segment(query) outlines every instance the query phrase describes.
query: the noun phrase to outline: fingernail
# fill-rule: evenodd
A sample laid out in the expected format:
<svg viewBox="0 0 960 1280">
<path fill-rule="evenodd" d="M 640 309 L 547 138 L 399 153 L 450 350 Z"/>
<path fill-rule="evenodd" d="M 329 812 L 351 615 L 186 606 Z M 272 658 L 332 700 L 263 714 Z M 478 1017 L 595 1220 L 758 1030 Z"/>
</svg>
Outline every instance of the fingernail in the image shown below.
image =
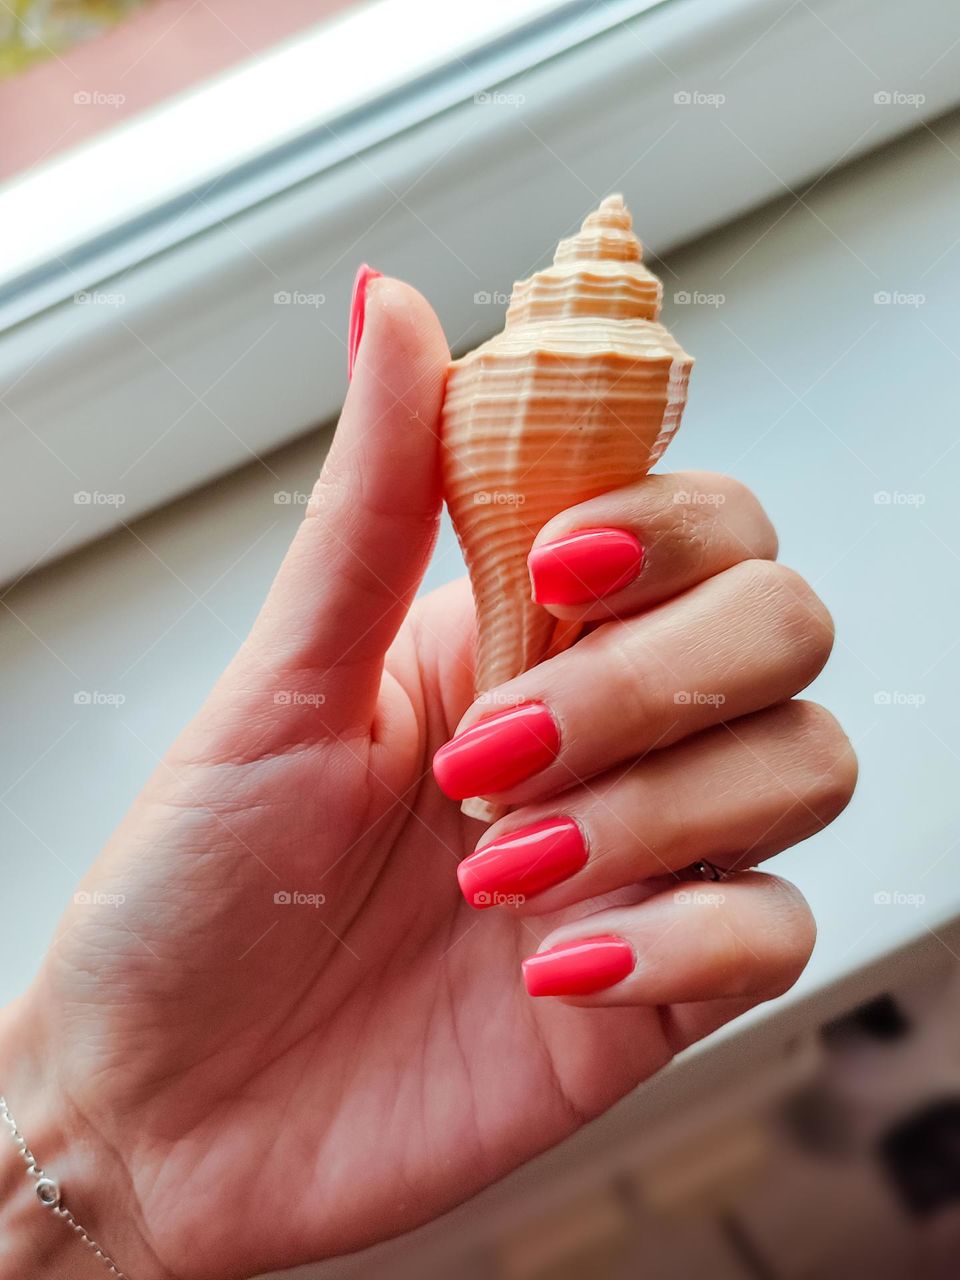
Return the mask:
<svg viewBox="0 0 960 1280">
<path fill-rule="evenodd" d="M 528 994 L 532 996 L 552 996 L 585 995 L 607 989 L 624 979 L 635 967 L 636 959 L 630 944 L 619 938 L 606 935 L 564 942 L 523 961 L 523 976 Z"/>
<path fill-rule="evenodd" d="M 488 843 L 461 863 L 457 871 L 460 887 L 467 902 L 480 909 L 497 905 L 501 898 L 516 895 L 522 898 L 531 897 L 565 880 L 583 867 L 587 860 L 587 849 L 580 827 L 573 819 L 563 817 L 550 819 L 518 829 Z"/>
<path fill-rule="evenodd" d="M 529 553 L 528 562 L 534 601 L 543 604 L 577 605 L 587 603 L 620 590 L 638 575 L 643 564 L 644 550 L 636 537 L 624 530 L 609 528 L 597 528 L 578 531 L 536 547 Z"/>
<path fill-rule="evenodd" d="M 367 288 L 371 280 L 382 278 L 382 273 L 365 264 L 361 264 L 355 277 L 351 301 L 348 331 L 348 379 L 352 379 L 355 363 L 364 326 Z"/>
<path fill-rule="evenodd" d="M 556 757 L 560 746 L 559 730 L 548 708 L 540 702 L 527 702 L 481 720 L 440 748 L 434 757 L 433 768 L 437 783 L 449 798 L 458 800 L 495 793 L 509 789 L 540 771 Z"/>
</svg>

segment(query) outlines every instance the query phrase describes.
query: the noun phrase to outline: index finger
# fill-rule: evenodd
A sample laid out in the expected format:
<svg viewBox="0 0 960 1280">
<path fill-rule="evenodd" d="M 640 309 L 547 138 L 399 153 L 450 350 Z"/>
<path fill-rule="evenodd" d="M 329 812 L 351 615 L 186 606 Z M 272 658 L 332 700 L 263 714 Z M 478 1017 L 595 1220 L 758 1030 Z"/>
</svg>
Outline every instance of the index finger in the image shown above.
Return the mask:
<svg viewBox="0 0 960 1280">
<path fill-rule="evenodd" d="M 625 616 L 651 607 L 744 560 L 777 558 L 777 533 L 759 502 L 747 487 L 729 476 L 704 472 L 653 474 L 632 485 L 606 493 L 562 512 L 540 529 L 528 559 L 534 599 L 557 618 L 592 621 Z"/>
</svg>

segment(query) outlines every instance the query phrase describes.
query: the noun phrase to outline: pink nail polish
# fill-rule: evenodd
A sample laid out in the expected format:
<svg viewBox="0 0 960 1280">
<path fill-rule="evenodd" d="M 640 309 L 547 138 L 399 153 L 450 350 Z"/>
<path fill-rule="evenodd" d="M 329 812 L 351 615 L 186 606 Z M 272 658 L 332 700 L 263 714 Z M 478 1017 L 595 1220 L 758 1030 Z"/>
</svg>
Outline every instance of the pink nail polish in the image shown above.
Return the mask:
<svg viewBox="0 0 960 1280">
<path fill-rule="evenodd" d="M 534 600 L 538 603 L 572 605 L 588 603 L 622 589 L 638 575 L 643 565 L 644 549 L 634 535 L 625 530 L 609 528 L 581 530 L 535 547 L 529 554 L 528 563 Z"/>
<path fill-rule="evenodd" d="M 549 819 L 516 830 L 488 843 L 461 863 L 456 874 L 466 901 L 479 909 L 497 905 L 499 898 L 516 896 L 522 898 L 531 897 L 565 880 L 582 868 L 587 860 L 587 850 L 581 829 L 573 819 L 563 817 Z"/>
<path fill-rule="evenodd" d="M 630 945 L 622 939 L 607 935 L 570 940 L 524 960 L 522 967 L 524 980 L 528 994 L 534 996 L 588 995 L 608 988 L 623 980 L 635 968 L 636 958 Z"/>
<path fill-rule="evenodd" d="M 433 759 L 433 771 L 439 785 L 448 797 L 458 800 L 505 791 L 539 772 L 557 756 L 560 745 L 559 730 L 548 708 L 538 701 L 520 704 L 479 721 L 439 749 Z"/>
<path fill-rule="evenodd" d="M 355 277 L 352 293 L 348 328 L 348 378 L 352 379 L 355 363 L 364 326 L 367 288 L 371 280 L 382 278 L 382 273 L 362 263 Z"/>
</svg>

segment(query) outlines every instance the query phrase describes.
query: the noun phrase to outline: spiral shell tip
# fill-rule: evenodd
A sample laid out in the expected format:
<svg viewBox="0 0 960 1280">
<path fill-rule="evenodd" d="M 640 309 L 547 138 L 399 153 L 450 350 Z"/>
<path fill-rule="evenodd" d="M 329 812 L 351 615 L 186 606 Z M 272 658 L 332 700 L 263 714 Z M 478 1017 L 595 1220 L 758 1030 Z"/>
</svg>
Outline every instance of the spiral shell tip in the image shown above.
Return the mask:
<svg viewBox="0 0 960 1280">
<path fill-rule="evenodd" d="M 641 262 L 643 246 L 632 230 L 632 219 L 621 194 L 615 193 L 606 197 L 597 208 L 587 215 L 576 234 L 559 242 L 554 258 L 554 265 L 560 265 L 572 262 L 598 261 Z"/>
</svg>

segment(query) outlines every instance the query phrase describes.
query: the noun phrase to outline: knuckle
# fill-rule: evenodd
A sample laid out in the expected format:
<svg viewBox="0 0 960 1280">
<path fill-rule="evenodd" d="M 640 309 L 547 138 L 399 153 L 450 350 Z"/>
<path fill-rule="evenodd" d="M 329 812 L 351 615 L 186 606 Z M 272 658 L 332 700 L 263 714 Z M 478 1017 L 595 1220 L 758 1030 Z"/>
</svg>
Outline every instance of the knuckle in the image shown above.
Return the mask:
<svg viewBox="0 0 960 1280">
<path fill-rule="evenodd" d="M 769 999 L 784 993 L 795 983 L 811 955 L 816 939 L 816 928 L 812 913 L 804 897 L 794 885 L 773 875 L 751 872 L 737 878 L 741 890 L 748 890 L 753 901 L 748 914 L 732 913 L 717 936 L 713 961 L 729 995 L 737 997 L 751 996 Z"/>
<path fill-rule="evenodd" d="M 304 516 L 337 515 L 353 510 L 358 493 L 362 494 L 364 486 L 363 473 L 352 464 L 338 463 L 331 458 L 326 461 L 314 483 L 304 512 Z"/>
<path fill-rule="evenodd" d="M 794 984 L 808 961 L 816 940 L 816 928 L 812 913 L 804 897 L 794 885 L 778 877 L 762 873 L 750 872 L 736 878 L 740 892 L 747 892 L 752 902 L 748 913 L 742 901 L 743 912 L 729 911 L 714 934 L 710 965 L 727 997 L 751 996 L 769 999 L 782 994 Z"/>
<path fill-rule="evenodd" d="M 654 752 L 642 762 L 631 761 L 608 788 L 597 788 L 592 804 L 597 816 L 597 826 L 609 829 L 612 839 L 630 847 L 635 865 L 643 864 L 646 875 L 670 871 L 690 860 L 685 854 L 696 847 L 697 813 L 698 795 L 692 795 L 682 771 L 673 766 L 667 753 Z"/>
<path fill-rule="evenodd" d="M 834 715 L 823 706 L 809 701 L 798 700 L 791 705 L 794 733 L 801 737 L 804 754 L 808 761 L 811 775 L 809 796 L 806 802 L 816 814 L 822 825 L 828 824 L 844 810 L 853 795 L 858 777 L 858 760 L 851 743 Z"/>
<path fill-rule="evenodd" d="M 672 488 L 678 491 L 693 491 L 717 495 L 725 504 L 731 502 L 755 501 L 751 490 L 740 480 L 728 474 L 703 470 L 685 472 L 671 473 Z"/>
<path fill-rule="evenodd" d="M 643 727 L 642 739 L 660 745 L 669 738 L 671 728 L 679 718 L 674 700 L 672 677 L 658 660 L 655 652 L 640 643 L 631 628 L 616 627 L 605 639 L 608 648 L 605 656 L 609 658 L 606 668 L 612 675 L 611 704 L 617 707 L 622 726 Z"/>
<path fill-rule="evenodd" d="M 832 650 L 834 638 L 834 623 L 826 607 L 802 576 L 794 570 L 776 562 L 764 560 L 752 560 L 740 566 L 747 580 L 747 587 L 756 598 L 778 644 L 791 653 L 806 683 L 813 679 L 823 666 Z"/>
<path fill-rule="evenodd" d="M 646 478 L 638 488 L 636 519 L 645 534 L 651 557 L 651 564 L 665 582 L 686 582 L 708 577 L 731 561 L 727 508 L 729 501 L 727 477 L 704 472 L 681 472 Z"/>
<path fill-rule="evenodd" d="M 714 497 L 714 492 L 697 473 L 687 474 L 670 474 L 667 483 L 655 494 L 650 494 L 649 499 L 654 503 L 646 526 L 651 544 L 651 553 L 656 555 L 661 571 L 665 576 L 683 581 L 692 576 L 708 576 L 711 554 L 720 508 L 717 502 L 699 500 Z"/>
<path fill-rule="evenodd" d="M 725 473 L 693 472 L 675 477 L 675 489 L 691 489 L 705 498 L 700 504 L 700 537 L 707 541 L 722 539 L 724 553 L 731 562 L 753 558 L 775 560 L 779 547 L 776 530 L 758 498 L 744 482 Z"/>
<path fill-rule="evenodd" d="M 765 985 L 765 993 L 771 996 L 781 995 L 795 983 L 810 957 L 816 941 L 816 924 L 809 905 L 797 886 L 779 877 L 767 875 L 765 889 L 767 899 L 765 953 L 768 959 L 768 981 Z"/>
<path fill-rule="evenodd" d="M 716 932 L 710 962 L 710 967 L 717 980 L 717 987 L 730 999 L 752 994 L 756 988 L 757 949 L 748 943 L 735 928 L 724 922 Z"/>
<path fill-rule="evenodd" d="M 721 473 L 701 473 L 703 485 L 724 498 L 724 504 L 753 512 L 762 512 L 762 507 L 751 489 L 742 481 L 732 476 Z"/>
<path fill-rule="evenodd" d="M 735 492 L 732 500 L 735 504 L 731 524 L 737 523 L 743 530 L 743 544 L 752 548 L 754 557 L 760 560 L 776 560 L 779 550 L 779 539 L 773 523 L 756 495 L 745 485 L 738 481 L 730 481 L 735 487 Z"/>
</svg>

